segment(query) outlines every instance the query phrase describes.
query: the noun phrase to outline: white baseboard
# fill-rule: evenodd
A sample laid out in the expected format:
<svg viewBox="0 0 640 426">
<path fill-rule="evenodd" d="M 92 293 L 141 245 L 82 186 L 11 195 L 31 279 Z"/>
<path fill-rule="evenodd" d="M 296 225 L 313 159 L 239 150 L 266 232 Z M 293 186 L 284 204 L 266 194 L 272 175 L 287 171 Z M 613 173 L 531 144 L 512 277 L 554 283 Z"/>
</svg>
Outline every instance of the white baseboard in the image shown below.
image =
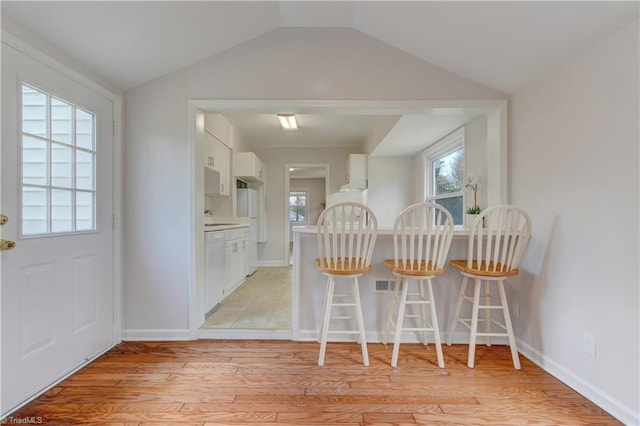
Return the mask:
<svg viewBox="0 0 640 426">
<path fill-rule="evenodd" d="M 523 341 L 517 340 L 517 345 L 520 353 L 547 372 L 576 391 L 613 416 L 626 425 L 631 426 L 636 426 L 640 425 L 640 414 L 603 391 L 575 374 L 569 369 L 546 356 L 535 349 Z"/>
<path fill-rule="evenodd" d="M 174 341 L 191 340 L 190 335 L 190 329 L 124 329 L 122 332 L 122 341 Z"/>
</svg>

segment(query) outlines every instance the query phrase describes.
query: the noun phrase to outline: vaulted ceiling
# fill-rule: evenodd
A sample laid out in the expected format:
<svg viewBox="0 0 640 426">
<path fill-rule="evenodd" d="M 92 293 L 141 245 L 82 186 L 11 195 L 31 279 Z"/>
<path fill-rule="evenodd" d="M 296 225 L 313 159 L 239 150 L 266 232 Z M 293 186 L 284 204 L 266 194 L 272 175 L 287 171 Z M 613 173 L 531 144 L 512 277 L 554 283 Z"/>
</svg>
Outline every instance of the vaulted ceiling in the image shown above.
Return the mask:
<svg viewBox="0 0 640 426">
<path fill-rule="evenodd" d="M 25 31 L 44 40 L 115 87 L 126 90 L 185 67 L 283 27 L 336 27 L 353 29 L 467 79 L 509 95 L 536 81 L 562 63 L 638 17 L 639 2 L 588 1 L 472 2 L 446 1 L 75 1 L 2 1 L 2 27 L 18 33 Z M 299 118 L 306 131 L 282 135 L 273 115 L 228 114 L 228 120 L 249 140 L 260 140 L 261 146 L 334 146 L 337 140 L 344 146 L 360 147 L 376 121 L 376 116 L 304 115 Z M 474 115 L 468 110 L 455 115 L 398 116 L 396 124 L 376 150 L 376 155 L 411 155 L 459 126 Z"/>
<path fill-rule="evenodd" d="M 530 2 L 344 1 L 83 1 L 10 1 L 2 0 L 2 25 L 16 24 L 41 37 L 107 80 L 125 90 L 186 66 L 281 27 L 350 27 L 468 79 L 508 94 L 518 91 L 570 57 L 638 17 L 638 3 L 604 1 Z"/>
</svg>

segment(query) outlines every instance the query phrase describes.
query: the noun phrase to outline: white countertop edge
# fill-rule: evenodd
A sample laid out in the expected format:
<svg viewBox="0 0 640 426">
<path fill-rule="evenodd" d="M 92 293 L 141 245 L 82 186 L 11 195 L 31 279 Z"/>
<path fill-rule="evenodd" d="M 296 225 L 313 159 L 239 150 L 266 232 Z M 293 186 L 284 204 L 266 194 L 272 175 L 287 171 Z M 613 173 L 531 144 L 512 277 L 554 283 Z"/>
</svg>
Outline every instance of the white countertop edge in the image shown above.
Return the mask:
<svg viewBox="0 0 640 426">
<path fill-rule="evenodd" d="M 204 228 L 204 232 L 216 231 L 229 230 L 227 229 L 245 228 L 250 226 L 247 224 L 221 224 L 217 225 L 213 225 L 205 226 Z"/>
<path fill-rule="evenodd" d="M 296 226 L 292 227 L 292 231 L 302 234 L 316 234 L 316 226 L 305 225 L 307 226 Z M 459 236 L 469 236 L 470 232 L 470 229 L 461 226 L 459 227 L 454 227 L 454 237 Z M 393 228 L 382 228 L 377 231 L 377 235 L 393 235 Z"/>
</svg>

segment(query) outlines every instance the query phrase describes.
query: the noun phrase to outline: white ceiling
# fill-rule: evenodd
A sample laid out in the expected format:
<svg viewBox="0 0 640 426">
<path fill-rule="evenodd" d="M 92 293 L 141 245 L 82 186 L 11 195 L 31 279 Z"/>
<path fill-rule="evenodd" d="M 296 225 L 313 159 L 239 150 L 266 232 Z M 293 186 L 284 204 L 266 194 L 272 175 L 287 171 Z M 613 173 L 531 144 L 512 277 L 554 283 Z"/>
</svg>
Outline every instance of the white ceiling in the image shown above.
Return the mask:
<svg viewBox="0 0 640 426">
<path fill-rule="evenodd" d="M 320 114 L 296 114 L 299 130 L 291 131 L 286 131 L 281 128 L 275 113 L 271 114 L 256 114 L 230 113 L 225 116 L 237 131 L 241 132 L 243 137 L 252 144 L 270 148 L 313 147 L 360 147 L 380 116 L 370 115 Z"/>
<path fill-rule="evenodd" d="M 502 2 L 414 1 L 67 1 L 1 1 L 3 27 L 21 27 L 45 40 L 104 79 L 125 90 L 204 59 L 266 33 L 284 27 L 348 27 L 364 33 L 468 79 L 508 94 L 512 94 L 532 83 L 560 64 L 638 17 L 639 2 L 587 1 Z M 377 117 L 365 115 L 300 115 L 300 132 L 282 133 L 272 114 L 231 114 L 227 117 L 248 140 L 259 141 L 264 146 L 360 146 L 373 128 Z M 464 111 L 460 114 L 403 116 L 375 152 L 376 155 L 409 155 L 464 123 L 473 113 Z"/>
</svg>

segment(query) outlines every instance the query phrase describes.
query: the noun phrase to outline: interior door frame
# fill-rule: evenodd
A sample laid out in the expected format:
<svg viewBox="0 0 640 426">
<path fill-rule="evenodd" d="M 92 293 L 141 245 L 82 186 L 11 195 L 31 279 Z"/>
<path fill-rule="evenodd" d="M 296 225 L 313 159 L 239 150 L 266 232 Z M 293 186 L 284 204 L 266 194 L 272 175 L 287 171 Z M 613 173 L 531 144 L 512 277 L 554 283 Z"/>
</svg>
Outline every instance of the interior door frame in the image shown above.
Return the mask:
<svg viewBox="0 0 640 426">
<path fill-rule="evenodd" d="M 2 43 L 15 49 L 50 68 L 66 76 L 90 90 L 110 100 L 113 104 L 113 198 L 112 202 L 113 262 L 113 281 L 112 285 L 113 297 L 113 346 L 121 342 L 122 330 L 122 205 L 122 123 L 123 119 L 122 96 L 101 85 L 89 77 L 74 69 L 55 58 L 34 47 L 30 44 L 3 29 L 1 33 Z M 60 378 L 58 382 L 72 374 L 81 367 Z"/>
</svg>

